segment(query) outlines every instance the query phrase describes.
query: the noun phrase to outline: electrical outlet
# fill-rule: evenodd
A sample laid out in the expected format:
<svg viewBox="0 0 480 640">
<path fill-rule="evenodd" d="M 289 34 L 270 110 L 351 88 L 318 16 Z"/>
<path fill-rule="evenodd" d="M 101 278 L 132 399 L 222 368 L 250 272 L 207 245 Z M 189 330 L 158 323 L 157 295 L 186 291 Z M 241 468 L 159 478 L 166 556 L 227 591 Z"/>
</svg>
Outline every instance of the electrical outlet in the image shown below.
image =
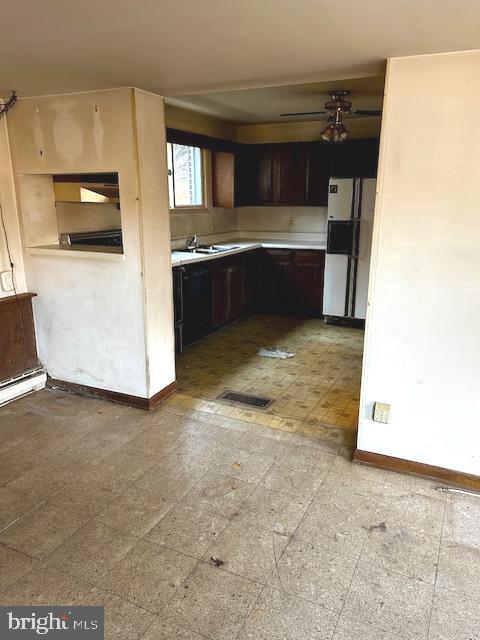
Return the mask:
<svg viewBox="0 0 480 640">
<path fill-rule="evenodd" d="M 391 405 L 386 403 L 376 402 L 374 403 L 373 420 L 380 423 L 388 424 Z"/>
<path fill-rule="evenodd" d="M 7 271 L 2 271 L 0 274 L 0 280 L 2 289 L 7 292 L 12 291 L 14 290 L 13 281 L 13 275 L 11 270 L 5 270 Z"/>
</svg>

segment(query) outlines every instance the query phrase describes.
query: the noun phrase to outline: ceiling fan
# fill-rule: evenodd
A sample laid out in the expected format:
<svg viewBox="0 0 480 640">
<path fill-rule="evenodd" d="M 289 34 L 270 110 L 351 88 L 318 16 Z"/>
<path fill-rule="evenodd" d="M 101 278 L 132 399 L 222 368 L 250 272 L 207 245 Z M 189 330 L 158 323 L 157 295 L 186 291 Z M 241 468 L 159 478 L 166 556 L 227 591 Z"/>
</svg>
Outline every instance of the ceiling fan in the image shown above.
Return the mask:
<svg viewBox="0 0 480 640">
<path fill-rule="evenodd" d="M 280 114 L 281 117 L 303 116 L 306 115 L 329 114 L 327 127 L 322 131 L 321 135 L 322 139 L 331 142 L 341 142 L 347 137 L 348 131 L 343 122 L 343 118 L 353 115 L 358 116 L 381 116 L 381 110 L 370 110 L 352 109 L 352 103 L 346 98 L 351 92 L 343 90 L 339 90 L 330 92 L 331 99 L 325 103 L 325 111 L 288 113 Z"/>
</svg>

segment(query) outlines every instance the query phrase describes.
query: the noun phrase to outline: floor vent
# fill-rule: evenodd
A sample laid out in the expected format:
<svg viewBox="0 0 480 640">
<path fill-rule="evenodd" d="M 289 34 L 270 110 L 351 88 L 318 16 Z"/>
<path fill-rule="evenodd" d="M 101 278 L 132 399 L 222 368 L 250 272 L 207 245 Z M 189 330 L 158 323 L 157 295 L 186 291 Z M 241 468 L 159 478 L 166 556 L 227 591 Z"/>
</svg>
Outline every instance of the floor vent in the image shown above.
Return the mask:
<svg viewBox="0 0 480 640">
<path fill-rule="evenodd" d="M 220 395 L 218 399 L 226 400 L 253 407 L 263 409 L 268 407 L 274 401 L 271 399 L 265 398 L 242 393 L 238 392 L 230 391 L 226 391 Z"/>
</svg>

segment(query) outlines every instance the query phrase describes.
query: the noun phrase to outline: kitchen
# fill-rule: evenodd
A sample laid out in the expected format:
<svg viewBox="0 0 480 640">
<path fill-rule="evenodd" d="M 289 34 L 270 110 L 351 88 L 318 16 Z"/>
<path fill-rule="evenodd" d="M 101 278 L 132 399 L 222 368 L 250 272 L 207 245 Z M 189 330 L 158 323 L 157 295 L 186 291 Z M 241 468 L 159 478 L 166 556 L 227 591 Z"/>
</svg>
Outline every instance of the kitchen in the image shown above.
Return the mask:
<svg viewBox="0 0 480 640">
<path fill-rule="evenodd" d="M 187 99 L 188 109 L 169 102 L 148 121 L 149 138 L 131 147 L 142 125 L 140 106 L 155 101 L 148 93 L 136 92 L 136 135 L 127 130 L 126 91 L 78 96 L 78 113 L 94 113 L 91 142 L 69 171 L 64 159 L 74 152 L 54 149 L 55 140 L 27 156 L 20 134 L 14 149 L 26 249 L 35 291 L 36 328 L 39 356 L 49 374 L 49 384 L 150 409 L 177 390 L 168 402 L 189 405 L 290 431 L 297 431 L 353 445 L 357 421 L 366 291 L 383 78 L 347 81 L 353 93 L 338 95 L 332 83 L 309 84 L 300 103 L 296 92 L 286 86 L 274 101 L 268 89 L 255 91 L 255 104 L 268 105 L 243 124 L 197 112 Z M 320 138 L 325 123 L 316 116 L 292 116 L 296 122 L 284 122 L 278 111 L 317 108 L 323 103 L 341 113 L 348 125 L 347 139 L 339 143 Z M 98 159 L 96 118 L 115 113 L 118 123 L 112 122 L 110 144 Z M 22 100 L 15 115 L 34 122 L 37 105 L 54 106 L 55 100 Z M 295 354 L 291 358 L 261 357 L 256 351 L 274 346 Z M 226 392 L 247 394 L 246 404 L 218 398 Z M 249 89 L 228 98 L 237 105 L 252 101 Z M 73 328 L 68 316 L 74 307 L 84 320 Z M 164 197 L 171 207 L 159 218 L 158 205 Z M 168 263 L 173 283 L 158 278 Z M 153 145 L 156 161 L 141 162 Z M 365 212 L 359 205 L 361 193 L 369 194 Z M 357 114 L 357 106 L 369 106 L 368 116 Z M 230 341 L 225 347 L 233 360 L 224 359 L 222 340 Z M 95 328 L 94 334 L 80 331 L 84 324 Z M 123 305 L 125 300 L 143 300 L 140 305 Z M 71 118 L 69 102 L 65 102 L 66 118 Z M 257 397 L 268 406 L 256 409 Z M 116 132 L 120 126 L 126 132 L 121 139 Z M 118 103 L 126 112 L 118 119 Z M 138 186 L 149 195 L 142 199 Z"/>
<path fill-rule="evenodd" d="M 304 141 L 237 143 L 196 132 L 221 122 L 166 104 L 172 243 L 172 261 L 177 363 L 177 394 L 171 399 L 172 403 L 353 446 L 357 424 L 363 338 L 378 151 L 378 137 L 352 137 L 341 143 Z M 298 136 L 302 122 L 292 126 Z M 179 120 L 184 130 L 173 128 Z"/>
</svg>

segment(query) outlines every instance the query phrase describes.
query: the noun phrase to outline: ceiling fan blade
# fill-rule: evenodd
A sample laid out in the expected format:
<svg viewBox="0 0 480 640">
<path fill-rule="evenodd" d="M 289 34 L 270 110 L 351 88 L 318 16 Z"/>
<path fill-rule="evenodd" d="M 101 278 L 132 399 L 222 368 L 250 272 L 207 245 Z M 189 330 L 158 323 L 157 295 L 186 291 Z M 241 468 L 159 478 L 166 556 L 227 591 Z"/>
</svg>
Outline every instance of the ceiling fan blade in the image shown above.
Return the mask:
<svg viewBox="0 0 480 640">
<path fill-rule="evenodd" d="M 368 116 L 380 116 L 382 112 L 381 110 L 367 110 L 355 109 L 357 110 L 352 110 L 353 115 Z"/>
<path fill-rule="evenodd" d="M 280 117 L 296 116 L 311 115 L 321 114 L 325 114 L 328 112 L 324 111 L 317 111 L 313 112 L 304 112 L 290 113 L 286 113 L 280 114 Z"/>
</svg>

